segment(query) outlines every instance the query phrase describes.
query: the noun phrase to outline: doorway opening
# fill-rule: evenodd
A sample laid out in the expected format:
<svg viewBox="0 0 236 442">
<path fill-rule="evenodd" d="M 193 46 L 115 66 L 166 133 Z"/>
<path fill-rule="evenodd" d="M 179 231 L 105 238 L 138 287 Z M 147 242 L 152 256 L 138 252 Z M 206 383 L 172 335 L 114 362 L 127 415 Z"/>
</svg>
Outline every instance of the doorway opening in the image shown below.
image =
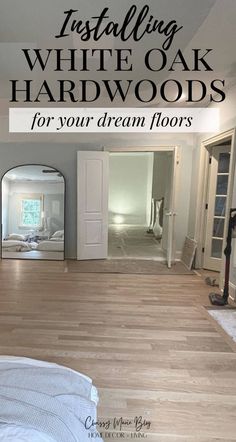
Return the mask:
<svg viewBox="0 0 236 442">
<path fill-rule="evenodd" d="M 65 181 L 63 175 L 58 170 L 48 166 L 40 165 L 23 165 L 11 169 L 5 173 L 2 179 L 1 186 L 2 229 L 1 258 L 7 259 L 60 260 L 64 260 L 64 234 L 65 214 L 64 210 L 65 202 Z"/>
<path fill-rule="evenodd" d="M 122 258 L 126 257 L 143 259 L 144 258 L 165 260 L 169 269 L 175 260 L 175 234 L 176 200 L 178 177 L 178 149 L 176 145 L 172 147 L 148 148 L 131 148 L 107 149 L 103 151 L 78 151 L 78 211 L 77 260 L 92 260 Z M 155 185 L 153 180 L 157 178 L 157 174 L 153 173 L 156 163 L 160 169 L 158 177 L 162 175 L 165 180 L 164 190 L 160 190 L 160 198 L 154 193 Z M 165 174 L 163 170 L 164 166 L 160 167 L 160 161 L 155 161 L 155 153 L 163 155 L 162 160 L 166 163 Z"/>
<path fill-rule="evenodd" d="M 109 225 L 108 248 L 108 257 L 118 259 L 147 259 L 161 261 L 167 261 L 169 219 L 173 181 L 172 178 L 173 152 L 169 151 L 157 151 L 155 152 L 111 152 L 109 155 Z"/>
</svg>

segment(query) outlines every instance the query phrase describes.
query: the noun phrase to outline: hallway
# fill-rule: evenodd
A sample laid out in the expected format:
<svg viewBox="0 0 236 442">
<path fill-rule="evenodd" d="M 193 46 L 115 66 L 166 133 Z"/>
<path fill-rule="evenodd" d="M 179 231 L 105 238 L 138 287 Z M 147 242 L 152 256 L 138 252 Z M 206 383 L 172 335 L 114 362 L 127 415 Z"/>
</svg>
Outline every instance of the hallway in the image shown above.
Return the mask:
<svg viewBox="0 0 236 442">
<path fill-rule="evenodd" d="M 147 226 L 123 225 L 116 225 L 114 224 L 109 226 L 108 247 L 108 256 L 111 258 L 125 258 L 146 259 L 150 259 L 163 261 L 165 258 L 165 254 L 161 247 L 161 240 L 156 239 L 152 233 L 147 233 Z"/>
</svg>

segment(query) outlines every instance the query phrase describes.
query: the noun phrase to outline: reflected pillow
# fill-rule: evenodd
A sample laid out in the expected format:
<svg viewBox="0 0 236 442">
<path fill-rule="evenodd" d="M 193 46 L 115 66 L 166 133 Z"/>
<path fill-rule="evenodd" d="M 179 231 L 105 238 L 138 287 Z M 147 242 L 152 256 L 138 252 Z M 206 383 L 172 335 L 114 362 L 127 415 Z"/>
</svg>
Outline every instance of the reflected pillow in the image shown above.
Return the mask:
<svg viewBox="0 0 236 442">
<path fill-rule="evenodd" d="M 9 240 L 2 241 L 2 247 L 3 251 L 20 252 L 31 251 L 30 244 L 21 240 L 13 240 L 7 239 Z"/>
<path fill-rule="evenodd" d="M 52 238 L 60 238 L 64 237 L 64 230 L 59 230 L 55 232 L 52 236 Z"/>
<path fill-rule="evenodd" d="M 25 241 L 25 237 L 24 235 L 12 233 L 13 234 L 9 234 L 7 238 L 7 240 L 12 240 L 21 241 Z"/>
</svg>

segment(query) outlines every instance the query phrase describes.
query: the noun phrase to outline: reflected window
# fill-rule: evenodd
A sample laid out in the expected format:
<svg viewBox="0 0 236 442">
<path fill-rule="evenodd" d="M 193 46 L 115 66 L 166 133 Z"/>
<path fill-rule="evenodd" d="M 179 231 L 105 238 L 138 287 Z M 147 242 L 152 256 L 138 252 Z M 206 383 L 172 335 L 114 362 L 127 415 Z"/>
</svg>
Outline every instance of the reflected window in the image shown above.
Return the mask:
<svg viewBox="0 0 236 442">
<path fill-rule="evenodd" d="M 42 225 L 42 198 L 40 197 L 38 198 L 23 198 L 21 201 L 21 223 L 22 227 L 36 227 L 40 228 Z"/>
</svg>

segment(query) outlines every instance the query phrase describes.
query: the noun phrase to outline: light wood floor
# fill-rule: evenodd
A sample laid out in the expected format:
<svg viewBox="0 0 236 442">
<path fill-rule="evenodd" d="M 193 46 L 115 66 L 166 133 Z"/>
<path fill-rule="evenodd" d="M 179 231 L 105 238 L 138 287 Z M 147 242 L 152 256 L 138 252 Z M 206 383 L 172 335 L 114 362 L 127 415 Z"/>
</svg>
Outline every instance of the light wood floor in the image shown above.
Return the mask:
<svg viewBox="0 0 236 442">
<path fill-rule="evenodd" d="M 163 261 L 165 260 L 165 254 L 161 246 L 161 240 L 157 240 L 153 233 L 147 233 L 148 226 L 144 225 L 118 225 L 113 224 L 109 225 L 108 248 L 108 256 L 114 258 L 123 258 L 146 259 L 153 259 Z"/>
<path fill-rule="evenodd" d="M 236 441 L 236 354 L 234 345 L 210 317 L 203 306 L 208 304 L 208 293 L 211 288 L 205 285 L 201 277 L 196 275 L 176 276 L 92 274 L 70 273 L 70 262 L 34 262 L 5 260 L 0 262 L 0 320 L 0 353 L 25 356 L 52 361 L 69 366 L 90 376 L 100 391 L 99 419 L 122 417 L 132 419 L 141 415 L 152 423 L 145 440 L 149 442 L 184 442 Z M 105 441 L 130 440 L 129 436 L 121 439 L 106 438 Z"/>
</svg>

